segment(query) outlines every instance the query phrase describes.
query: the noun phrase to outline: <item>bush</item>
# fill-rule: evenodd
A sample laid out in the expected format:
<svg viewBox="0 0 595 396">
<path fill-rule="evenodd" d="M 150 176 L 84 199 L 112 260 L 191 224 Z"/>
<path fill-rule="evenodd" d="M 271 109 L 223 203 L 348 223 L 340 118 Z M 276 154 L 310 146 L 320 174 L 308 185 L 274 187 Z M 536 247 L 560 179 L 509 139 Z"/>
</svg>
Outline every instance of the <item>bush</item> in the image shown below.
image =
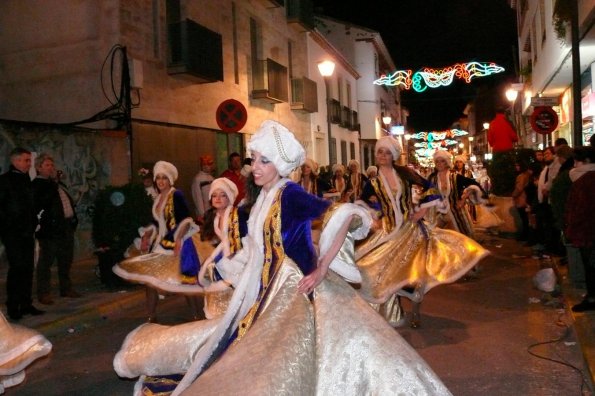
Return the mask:
<svg viewBox="0 0 595 396">
<path fill-rule="evenodd" d="M 493 153 L 493 160 L 487 165 L 488 175 L 491 180 L 492 189 L 491 192 L 497 196 L 511 196 L 515 186 L 516 177 L 515 162 L 520 161 L 525 162 L 528 166 L 535 161 L 534 150 L 530 149 L 517 149 L 504 152 Z"/>
<path fill-rule="evenodd" d="M 149 224 L 152 220 L 152 200 L 142 185 L 130 183 L 122 186 L 109 186 L 100 191 L 95 202 L 92 229 L 92 239 L 96 249 L 103 251 L 109 251 L 109 255 L 119 262 L 126 250 L 138 235 L 138 227 Z"/>
</svg>

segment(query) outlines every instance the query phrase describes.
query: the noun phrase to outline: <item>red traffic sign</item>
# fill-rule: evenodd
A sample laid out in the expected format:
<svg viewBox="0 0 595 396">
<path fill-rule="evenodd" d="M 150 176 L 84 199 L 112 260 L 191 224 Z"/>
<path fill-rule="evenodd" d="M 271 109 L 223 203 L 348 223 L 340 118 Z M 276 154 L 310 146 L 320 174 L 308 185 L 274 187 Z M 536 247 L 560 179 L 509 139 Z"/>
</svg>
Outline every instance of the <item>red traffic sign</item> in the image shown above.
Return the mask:
<svg viewBox="0 0 595 396">
<path fill-rule="evenodd" d="M 550 107 L 543 106 L 535 107 L 535 108 L 530 118 L 530 122 L 532 127 L 537 133 L 544 134 L 548 134 L 554 131 L 558 126 L 558 116 L 556 112 Z"/>
<path fill-rule="evenodd" d="M 218 107 L 216 113 L 216 121 L 220 129 L 224 132 L 230 133 L 233 132 L 237 132 L 243 128 L 247 121 L 247 111 L 243 104 L 236 100 L 232 99 L 229 99 L 222 102 Z"/>
</svg>

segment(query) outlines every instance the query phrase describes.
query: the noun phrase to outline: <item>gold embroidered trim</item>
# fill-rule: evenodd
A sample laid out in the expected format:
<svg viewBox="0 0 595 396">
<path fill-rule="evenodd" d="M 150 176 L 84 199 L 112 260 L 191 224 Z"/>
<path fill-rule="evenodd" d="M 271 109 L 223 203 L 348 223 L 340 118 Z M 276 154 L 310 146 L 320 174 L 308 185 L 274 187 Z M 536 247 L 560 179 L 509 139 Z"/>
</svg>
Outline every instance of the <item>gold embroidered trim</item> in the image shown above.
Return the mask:
<svg viewBox="0 0 595 396">
<path fill-rule="evenodd" d="M 237 338 L 234 340 L 233 344 L 237 343 L 246 333 L 252 325 L 257 313 L 263 298 L 268 290 L 268 287 L 278 270 L 285 257 L 281 232 L 281 197 L 286 185 L 279 189 L 267 216 L 263 227 L 264 237 L 264 260 L 261 281 L 261 287 L 257 299 L 246 316 L 240 321 L 239 325 Z"/>
</svg>

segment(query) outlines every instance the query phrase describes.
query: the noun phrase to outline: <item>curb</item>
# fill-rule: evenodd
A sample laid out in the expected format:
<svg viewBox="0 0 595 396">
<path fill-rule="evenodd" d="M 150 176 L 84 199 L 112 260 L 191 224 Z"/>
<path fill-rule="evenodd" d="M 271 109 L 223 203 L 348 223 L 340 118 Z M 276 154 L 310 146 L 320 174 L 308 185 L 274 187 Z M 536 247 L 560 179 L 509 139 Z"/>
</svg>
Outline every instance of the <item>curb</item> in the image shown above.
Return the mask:
<svg viewBox="0 0 595 396">
<path fill-rule="evenodd" d="M 108 319 L 109 317 L 121 314 L 125 311 L 138 306 L 145 302 L 145 293 L 143 288 L 139 290 L 127 291 L 124 293 L 111 293 L 115 296 L 107 301 L 97 303 L 91 302 L 71 313 L 66 315 L 61 315 L 55 319 L 47 322 L 44 322 L 32 327 L 46 336 L 54 336 L 66 333 L 71 333 L 81 329 L 88 328 L 94 323 Z"/>
</svg>

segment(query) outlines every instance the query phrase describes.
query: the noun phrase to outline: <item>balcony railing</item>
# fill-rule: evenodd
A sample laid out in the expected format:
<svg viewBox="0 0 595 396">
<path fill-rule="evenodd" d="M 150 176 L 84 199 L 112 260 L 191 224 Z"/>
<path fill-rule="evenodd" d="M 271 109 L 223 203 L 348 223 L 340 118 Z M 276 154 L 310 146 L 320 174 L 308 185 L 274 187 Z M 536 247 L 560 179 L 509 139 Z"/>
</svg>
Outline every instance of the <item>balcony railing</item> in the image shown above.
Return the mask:
<svg viewBox="0 0 595 396">
<path fill-rule="evenodd" d="M 330 99 L 329 103 L 330 113 L 330 119 L 332 123 L 336 124 L 340 124 L 341 122 L 341 106 L 339 101 L 334 99 Z"/>
<path fill-rule="evenodd" d="M 352 122 L 351 110 L 347 106 L 343 106 L 342 109 L 340 126 L 350 129 Z"/>
<path fill-rule="evenodd" d="M 351 123 L 350 127 L 348 127 L 349 130 L 354 131 L 358 131 L 360 130 L 360 126 L 359 122 L 358 115 L 357 111 L 351 110 Z"/>
</svg>

